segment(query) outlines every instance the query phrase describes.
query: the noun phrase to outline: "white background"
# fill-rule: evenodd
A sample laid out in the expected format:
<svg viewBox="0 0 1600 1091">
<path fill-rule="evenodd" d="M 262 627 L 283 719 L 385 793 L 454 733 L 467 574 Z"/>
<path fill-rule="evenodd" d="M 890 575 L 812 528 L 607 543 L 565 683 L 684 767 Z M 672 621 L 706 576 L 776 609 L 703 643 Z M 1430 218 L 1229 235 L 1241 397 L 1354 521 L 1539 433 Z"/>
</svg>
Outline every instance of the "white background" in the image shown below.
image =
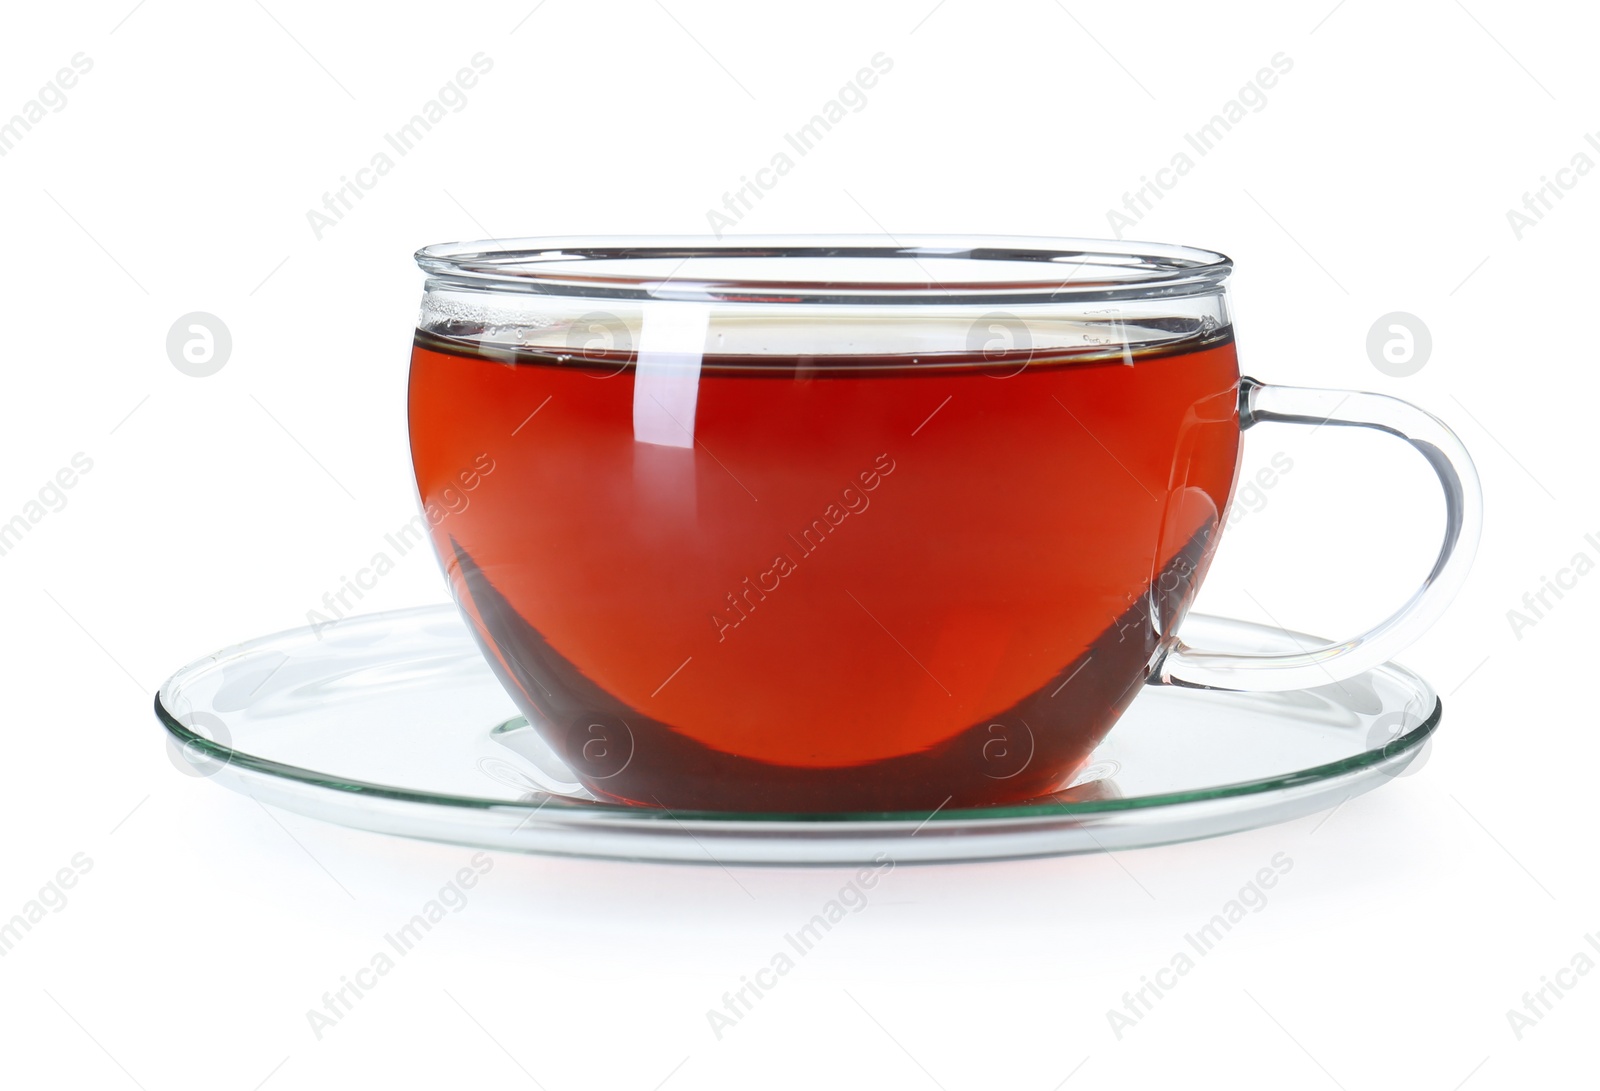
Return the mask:
<svg viewBox="0 0 1600 1091">
<path fill-rule="evenodd" d="M 1594 473 L 1593 247 L 1600 177 L 1587 174 L 1519 240 L 1505 213 L 1571 160 L 1597 126 L 1593 18 L 1578 6 L 1490 0 L 1294 4 L 1065 1 L 736 4 L 707 0 L 381 5 L 119 2 L 7 7 L 0 39 L 0 119 L 19 108 L 80 51 L 94 66 L 0 161 L 0 303 L 7 327 L 0 521 L 11 518 L 79 451 L 94 467 L 0 564 L 8 707 L 0 786 L 0 919 L 16 912 L 80 852 L 93 868 L 0 963 L 0 1073 L 17 1085 L 288 1088 L 486 1082 L 505 1087 L 939 1086 L 950 1089 L 1156 1086 L 1494 1088 L 1591 1081 L 1600 972 L 1584 978 L 1519 1040 L 1506 1016 L 1600 931 L 1592 836 L 1596 717 L 1585 690 L 1600 576 L 1587 576 L 1535 625 L 1515 633 L 1506 614 L 1581 551 L 1600 559 Z M 1445 695 L 1446 721 L 1425 768 L 1324 816 L 1217 840 L 1120 854 L 957 867 L 903 867 L 721 1041 L 705 1016 L 848 880 L 845 872 L 650 866 L 498 855 L 470 901 L 319 1041 L 305 1017 L 464 864 L 471 851 L 360 833 L 277 812 L 173 770 L 148 703 L 176 666 L 225 644 L 295 625 L 415 511 L 403 420 L 405 365 L 420 283 L 409 253 L 423 243 L 495 235 L 705 231 L 707 213 L 881 50 L 894 70 L 735 230 L 1107 235 L 1107 216 L 1280 51 L 1294 68 L 1128 235 L 1216 247 L 1238 260 L 1234 296 L 1244 370 L 1273 382 L 1373 389 L 1411 399 L 1457 426 L 1483 473 L 1489 519 L 1474 577 L 1440 624 L 1403 656 Z M 1247 473 L 1283 450 L 1295 467 L 1227 536 L 1200 607 L 1333 636 L 1383 616 L 1427 571 L 1443 510 L 1420 458 L 1372 433 L 1261 429 L 1248 435 Z M 1105 1017 L 1278 852 L 1295 862 L 1268 901 L 1120 1040 Z M 454 112 L 319 241 L 305 217 L 478 51 L 495 65 Z M 218 375 L 191 379 L 168 362 L 164 339 L 176 317 L 198 309 L 226 321 L 234 350 Z M 1375 318 L 1402 309 L 1432 329 L 1433 356 L 1412 378 L 1381 374 L 1364 348 Z M 381 610 L 445 598 L 437 565 L 417 550 L 362 603 Z"/>
</svg>

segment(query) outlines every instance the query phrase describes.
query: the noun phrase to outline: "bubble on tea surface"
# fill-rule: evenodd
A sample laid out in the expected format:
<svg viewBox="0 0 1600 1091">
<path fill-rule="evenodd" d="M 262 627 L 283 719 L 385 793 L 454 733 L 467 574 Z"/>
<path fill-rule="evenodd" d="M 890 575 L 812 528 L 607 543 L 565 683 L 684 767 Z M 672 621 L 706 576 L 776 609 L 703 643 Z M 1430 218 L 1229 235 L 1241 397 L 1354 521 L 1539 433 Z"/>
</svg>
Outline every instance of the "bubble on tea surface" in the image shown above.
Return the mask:
<svg viewBox="0 0 1600 1091">
<path fill-rule="evenodd" d="M 220 318 L 207 312 L 198 311 L 185 314 L 176 319 L 168 331 L 166 341 L 167 355 L 175 368 L 189 377 L 203 378 L 216 374 L 225 365 L 231 354 L 231 332 Z"/>
<path fill-rule="evenodd" d="M 1376 718 L 1367 732 L 1366 741 L 1368 751 L 1381 751 L 1385 757 L 1397 757 L 1407 752 L 1405 744 L 1400 741 L 1415 725 L 1413 718 L 1395 709 Z M 1426 764 L 1431 752 L 1432 740 L 1431 734 L 1421 745 L 1410 750 L 1410 760 L 1402 765 L 1389 764 L 1379 768 L 1379 772 L 1391 778 L 1416 774 Z"/>
<path fill-rule="evenodd" d="M 228 759 L 216 756 L 193 740 L 181 740 L 169 733 L 165 739 L 169 759 L 179 772 L 191 777 L 211 777 L 229 764 Z M 190 732 L 224 748 L 231 748 L 231 735 L 222 720 L 213 714 L 198 711 L 186 715 L 181 722 Z"/>
<path fill-rule="evenodd" d="M 1420 317 L 1405 311 L 1396 311 L 1380 316 L 1369 329 L 1366 343 L 1369 360 L 1380 372 L 1393 377 L 1405 377 L 1416 374 L 1425 366 L 1431 354 L 1432 346 L 1431 331 Z"/>
<path fill-rule="evenodd" d="M 1024 370 L 1033 357 L 1033 344 L 1031 332 L 1027 324 L 1015 313 L 1004 311 L 987 312 L 973 321 L 969 327 L 966 339 L 968 353 L 979 354 L 991 365 L 984 368 L 984 373 L 992 378 L 1009 378 Z"/>
</svg>

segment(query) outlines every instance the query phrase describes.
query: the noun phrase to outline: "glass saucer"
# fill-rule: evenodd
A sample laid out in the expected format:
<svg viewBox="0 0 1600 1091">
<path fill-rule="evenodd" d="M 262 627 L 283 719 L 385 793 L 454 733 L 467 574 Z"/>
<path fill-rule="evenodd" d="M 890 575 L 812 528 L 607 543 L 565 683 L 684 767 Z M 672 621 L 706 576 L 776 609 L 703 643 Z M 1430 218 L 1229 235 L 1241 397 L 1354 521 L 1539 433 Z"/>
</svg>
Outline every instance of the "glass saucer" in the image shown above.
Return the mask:
<svg viewBox="0 0 1600 1091">
<path fill-rule="evenodd" d="M 1214 836 L 1310 815 L 1384 783 L 1410 765 L 1440 721 L 1442 706 L 1428 682 L 1391 662 L 1335 685 L 1281 693 L 1245 693 L 1151 685 L 1140 695 L 1068 789 L 1026 804 L 982 809 L 811 815 L 663 811 L 597 802 L 528 726 L 489 670 L 453 606 L 441 605 L 363 616 L 267 636 L 217 652 L 176 672 L 157 693 L 155 708 L 179 767 L 292 811 L 358 828 L 478 847 L 606 858 L 730 864 L 862 864 L 885 855 L 899 863 L 982 860 L 1124 849 Z M 1321 644 L 1317 639 L 1251 623 L 1193 615 L 1184 624 L 1185 640 L 1216 650 L 1277 651 Z"/>
</svg>

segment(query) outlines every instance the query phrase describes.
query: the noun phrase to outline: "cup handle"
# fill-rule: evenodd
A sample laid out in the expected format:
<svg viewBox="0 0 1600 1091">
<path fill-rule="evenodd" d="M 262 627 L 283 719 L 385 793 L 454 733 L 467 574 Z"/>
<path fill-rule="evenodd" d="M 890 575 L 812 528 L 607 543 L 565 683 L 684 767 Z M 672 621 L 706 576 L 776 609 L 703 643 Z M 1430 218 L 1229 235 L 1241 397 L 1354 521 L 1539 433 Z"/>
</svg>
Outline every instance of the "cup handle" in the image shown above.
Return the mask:
<svg viewBox="0 0 1600 1091">
<path fill-rule="evenodd" d="M 1446 527 L 1438 558 L 1420 588 L 1395 613 L 1365 633 L 1320 647 L 1275 654 L 1206 651 L 1189 647 L 1180 637 L 1152 673 L 1151 681 L 1184 686 L 1245 691 L 1286 691 L 1336 683 L 1385 662 L 1413 641 L 1439 617 L 1466 578 L 1483 524 L 1481 487 L 1470 456 L 1455 434 L 1440 419 L 1405 401 L 1373 393 L 1270 385 L 1245 377 L 1240 382 L 1240 430 L 1265 422 L 1374 428 L 1406 440 L 1426 459 L 1438 476 L 1446 500 Z"/>
</svg>

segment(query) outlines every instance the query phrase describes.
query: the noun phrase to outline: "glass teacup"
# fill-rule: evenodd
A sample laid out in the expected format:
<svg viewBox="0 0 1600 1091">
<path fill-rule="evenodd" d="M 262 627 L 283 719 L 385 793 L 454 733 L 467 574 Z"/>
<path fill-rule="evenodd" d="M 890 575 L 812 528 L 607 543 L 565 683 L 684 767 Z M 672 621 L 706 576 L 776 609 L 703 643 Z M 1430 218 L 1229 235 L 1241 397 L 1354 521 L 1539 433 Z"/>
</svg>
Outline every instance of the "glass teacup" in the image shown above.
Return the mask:
<svg viewBox="0 0 1600 1091">
<path fill-rule="evenodd" d="M 1269 386 L 1239 376 L 1223 255 L 1185 247 L 1060 239 L 843 237 L 530 239 L 430 246 L 417 255 L 428 276 L 411 366 L 409 418 L 417 487 L 452 590 L 493 668 L 536 730 L 601 799 L 677 809 L 806 812 L 908 810 L 1018 803 L 1062 788 L 1146 683 L 1279 690 L 1328 684 L 1381 663 L 1428 626 L 1466 575 L 1482 506 L 1470 459 L 1446 426 L 1416 407 L 1378 395 Z M 1238 655 L 1187 648 L 1179 629 L 1217 546 L 1238 472 L 1241 430 L 1261 421 L 1374 427 L 1407 438 L 1436 469 L 1448 503 L 1444 544 L 1429 580 L 1397 613 L 1364 635 L 1286 655 Z"/>
</svg>

